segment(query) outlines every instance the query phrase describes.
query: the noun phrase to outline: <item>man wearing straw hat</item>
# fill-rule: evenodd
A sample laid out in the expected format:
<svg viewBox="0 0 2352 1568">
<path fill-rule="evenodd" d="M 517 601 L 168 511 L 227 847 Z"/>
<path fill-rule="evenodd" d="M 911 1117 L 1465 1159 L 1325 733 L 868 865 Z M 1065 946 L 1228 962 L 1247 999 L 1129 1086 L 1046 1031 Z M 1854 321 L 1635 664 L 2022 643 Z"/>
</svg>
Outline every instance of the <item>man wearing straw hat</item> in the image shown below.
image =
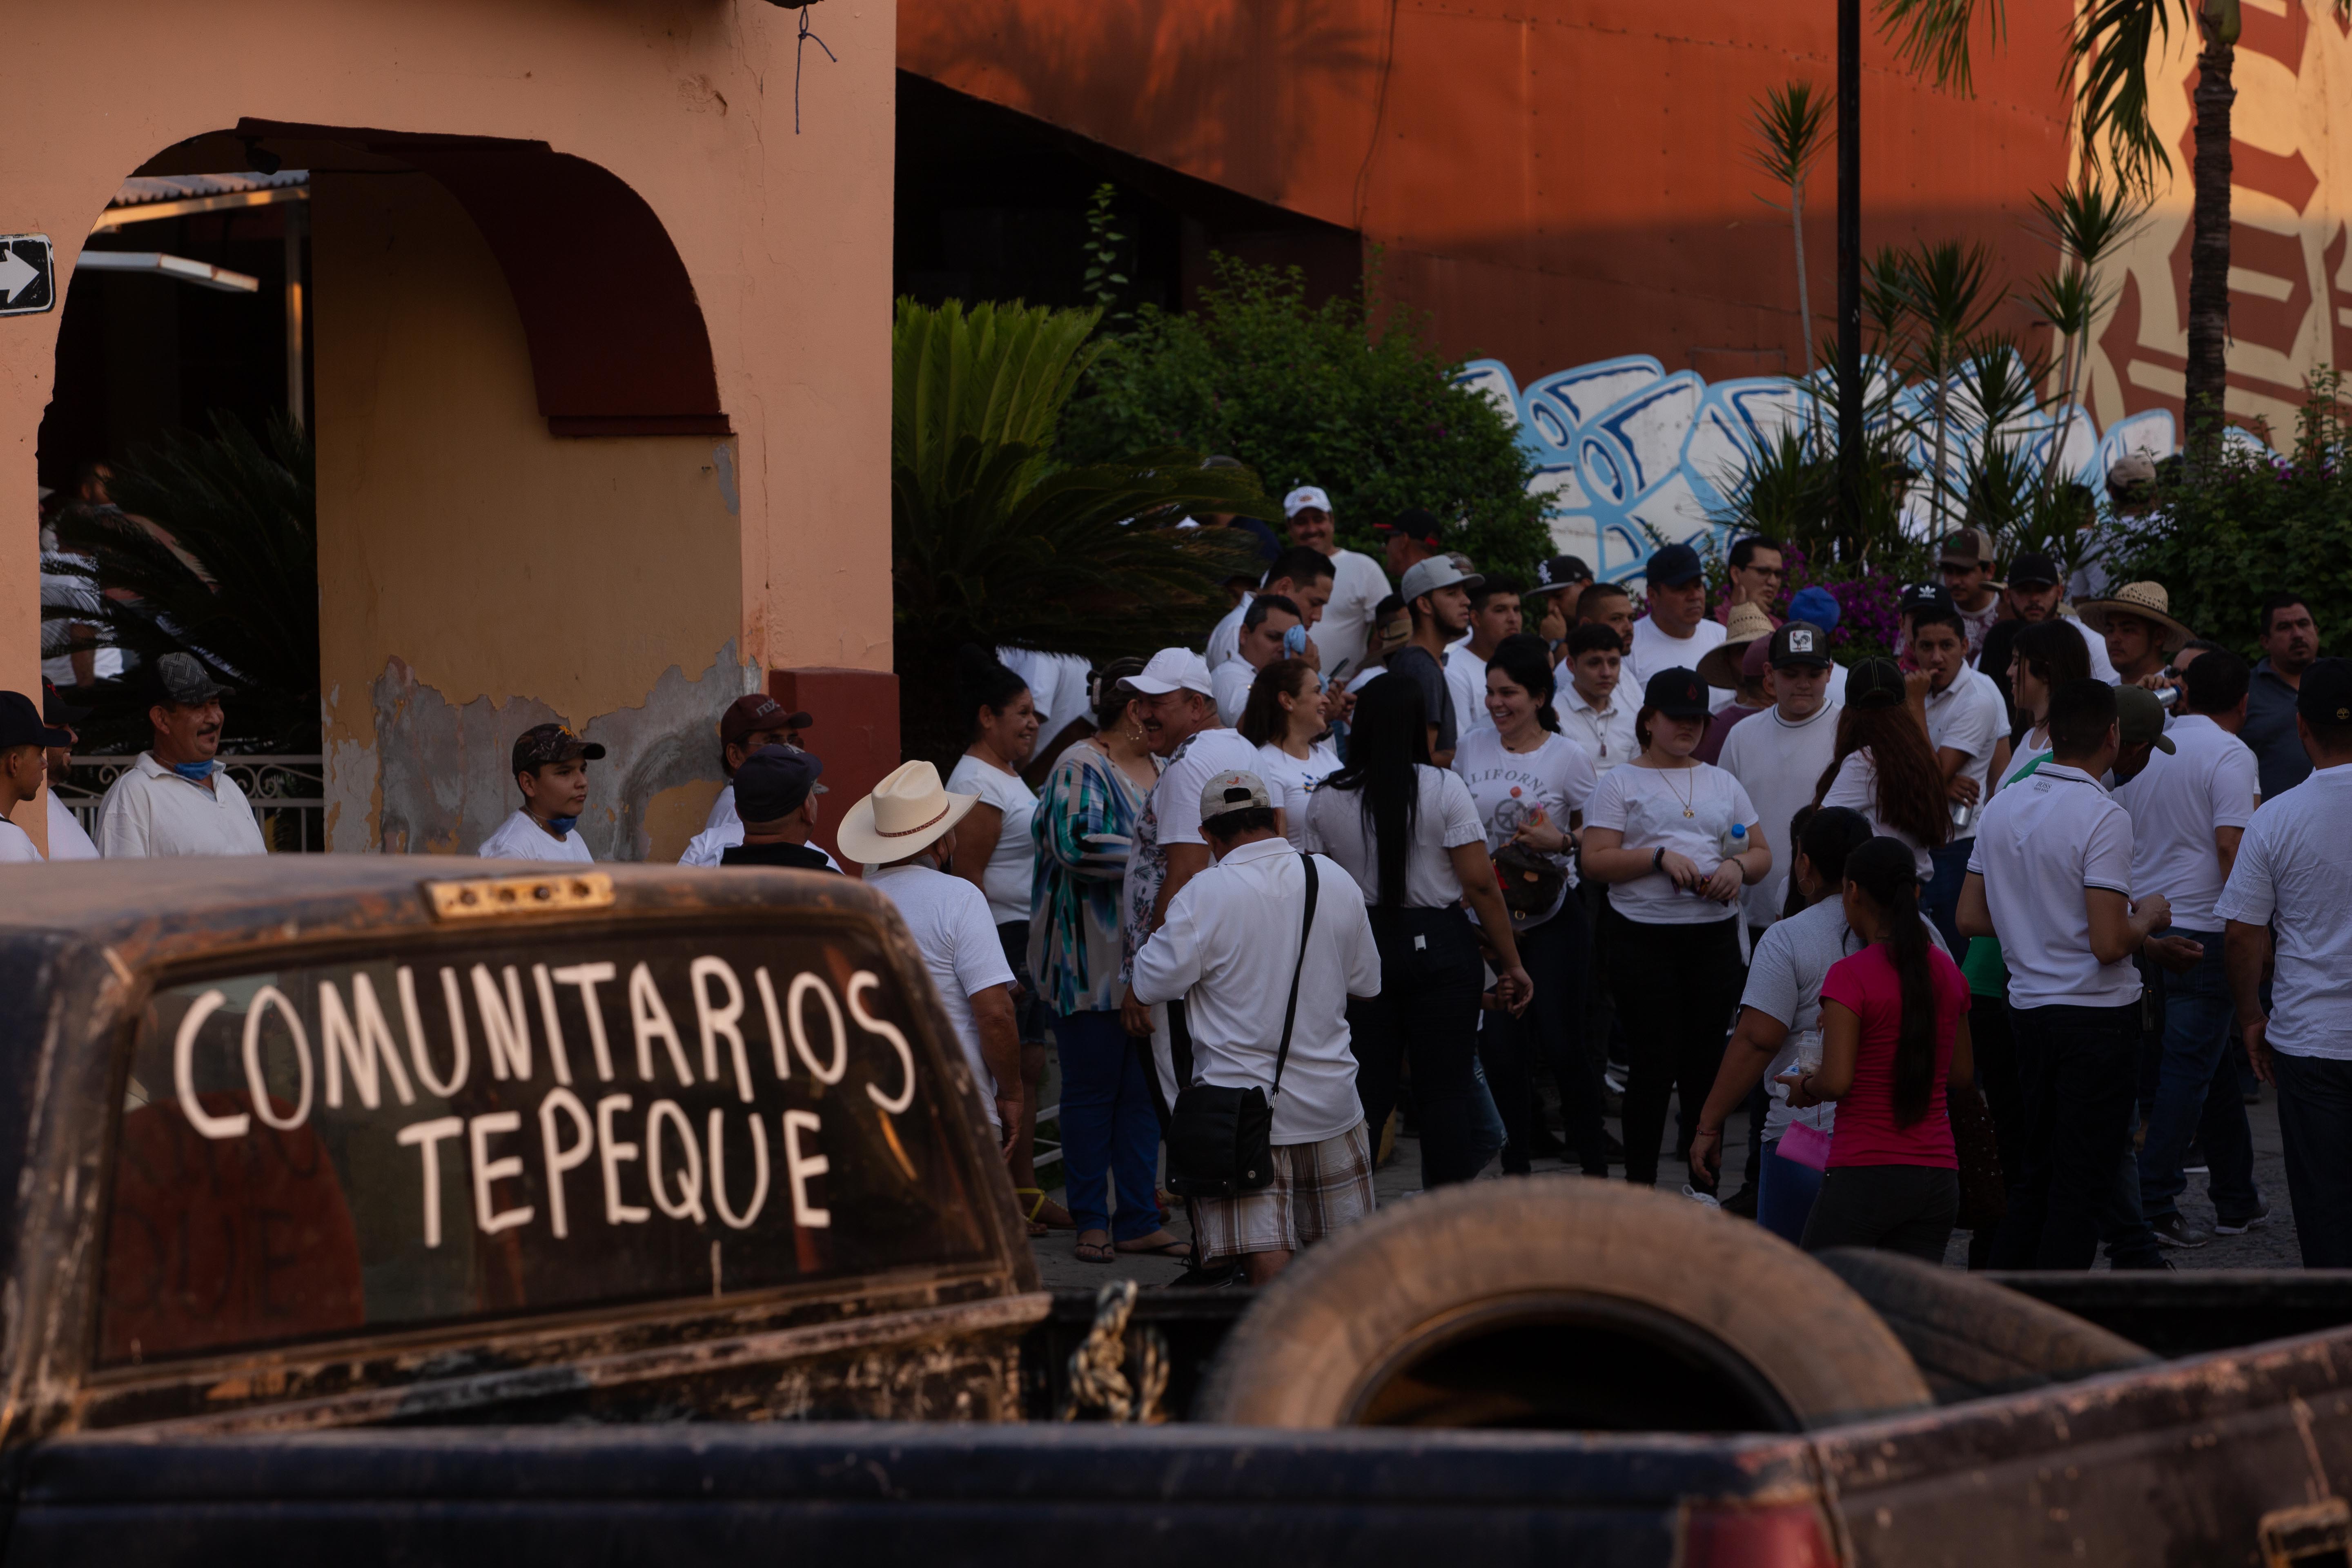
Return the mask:
<svg viewBox="0 0 2352 1568">
<path fill-rule="evenodd" d="M 2170 615 L 2168 591 L 2158 583 L 2147 581 L 2126 584 L 2109 598 L 2084 601 L 2075 607 L 2083 625 L 2104 636 L 2106 652 L 2120 684 L 2155 689 L 2169 684 L 2164 679 L 2171 658 L 2196 634 Z"/>
<path fill-rule="evenodd" d="M 984 896 L 974 883 L 944 870 L 955 849 L 955 828 L 980 797 L 946 791 L 933 764 L 917 760 L 898 767 L 847 812 L 835 835 L 843 855 L 867 866 L 866 881 L 895 901 L 923 959 L 999 1133 L 1021 1126 L 1023 1093 L 1018 1034 L 1010 987 L 1014 981 Z"/>
</svg>

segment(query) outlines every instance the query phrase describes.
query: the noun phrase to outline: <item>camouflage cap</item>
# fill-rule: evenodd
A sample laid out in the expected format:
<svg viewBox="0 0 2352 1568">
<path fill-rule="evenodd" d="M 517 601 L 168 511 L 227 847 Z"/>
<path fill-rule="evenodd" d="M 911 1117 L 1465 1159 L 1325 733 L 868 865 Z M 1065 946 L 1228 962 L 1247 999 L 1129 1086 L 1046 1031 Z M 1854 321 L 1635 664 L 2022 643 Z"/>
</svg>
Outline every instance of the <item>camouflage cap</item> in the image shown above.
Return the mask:
<svg viewBox="0 0 2352 1568">
<path fill-rule="evenodd" d="M 511 752 L 512 772 L 518 773 L 548 764 L 576 760 L 594 761 L 603 759 L 607 752 L 602 744 L 583 742 L 562 723 L 547 723 L 532 727 L 516 739 Z"/>
</svg>

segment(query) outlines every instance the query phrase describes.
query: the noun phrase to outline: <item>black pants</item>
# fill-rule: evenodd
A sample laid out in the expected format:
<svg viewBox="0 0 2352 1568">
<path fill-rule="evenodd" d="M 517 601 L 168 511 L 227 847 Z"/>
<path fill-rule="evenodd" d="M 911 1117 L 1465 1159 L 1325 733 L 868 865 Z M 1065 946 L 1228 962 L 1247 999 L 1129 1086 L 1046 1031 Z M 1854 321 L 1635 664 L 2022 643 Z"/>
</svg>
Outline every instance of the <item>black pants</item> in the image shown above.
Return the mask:
<svg viewBox="0 0 2352 1568">
<path fill-rule="evenodd" d="M 2304 1267 L 2311 1268 L 2352 1268 L 2352 1141 L 2345 1133 L 2352 1120 L 2352 1061 L 2273 1052 L 2272 1059 L 2288 1188 Z"/>
<path fill-rule="evenodd" d="M 1584 1034 L 1590 942 L 1580 902 L 1571 894 L 1551 920 L 1517 933 L 1518 953 L 1535 986 L 1531 1005 L 1518 1020 L 1504 1013 L 1488 1014 L 1480 1037 L 1480 1055 L 1507 1132 L 1501 1165 L 1507 1173 L 1523 1173 L 1530 1170 L 1530 1149 L 1541 1118 L 1532 1076 L 1538 1061 L 1549 1067 L 1559 1087 L 1568 1143 L 1577 1152 L 1586 1174 L 1607 1174 L 1601 1058 L 1588 1047 Z"/>
<path fill-rule="evenodd" d="M 2023 1121 L 2010 1010 L 2005 997 L 1973 994 L 1969 1019 L 1976 1080 L 1992 1121 L 2005 1192 L 2013 1193 L 2021 1173 Z M 2000 1226 L 1987 1226 L 1971 1234 L 1968 1266 L 1975 1270 L 1991 1267 Z"/>
<path fill-rule="evenodd" d="M 1650 924 L 1629 920 L 1612 906 L 1605 921 L 1612 957 L 1611 984 L 1626 1036 L 1630 1060 L 1622 1121 L 1627 1179 L 1639 1184 L 1655 1185 L 1668 1099 L 1679 1089 L 1680 1146 L 1686 1146 L 1716 1078 L 1744 981 L 1736 909 L 1706 924 Z"/>
<path fill-rule="evenodd" d="M 2125 1218 L 2117 1213 L 2130 1145 L 2142 1028 L 2140 1003 L 2114 1006 L 2051 1005 L 2011 1008 L 2023 1121 L 2020 1173 L 2010 1184 L 2009 1210 L 1994 1249 L 1995 1266 L 2006 1268 L 2088 1269 L 2103 1237 Z M 2129 1219 L 2144 1234 L 2134 1193 Z M 2125 1251 L 2125 1237 L 2108 1234 L 2111 1248 Z"/>
<path fill-rule="evenodd" d="M 1347 1010 L 1364 1116 L 1374 1147 L 1397 1101 L 1402 1066 L 1409 1052 L 1423 1154 L 1424 1187 L 1472 1179 L 1505 1142 L 1500 1118 L 1476 1071 L 1477 1028 L 1484 965 L 1470 922 L 1459 907 L 1369 910 L 1382 968 L 1381 994 L 1374 998 L 1350 998 Z"/>
<path fill-rule="evenodd" d="M 1942 1262 L 1958 1211 L 1959 1187 L 1957 1172 L 1949 1168 L 1892 1164 L 1836 1167 L 1827 1172 L 1804 1232 L 1803 1249 L 1812 1253 L 1837 1247 L 1863 1247 L 1906 1254 L 1937 1265 Z"/>
</svg>

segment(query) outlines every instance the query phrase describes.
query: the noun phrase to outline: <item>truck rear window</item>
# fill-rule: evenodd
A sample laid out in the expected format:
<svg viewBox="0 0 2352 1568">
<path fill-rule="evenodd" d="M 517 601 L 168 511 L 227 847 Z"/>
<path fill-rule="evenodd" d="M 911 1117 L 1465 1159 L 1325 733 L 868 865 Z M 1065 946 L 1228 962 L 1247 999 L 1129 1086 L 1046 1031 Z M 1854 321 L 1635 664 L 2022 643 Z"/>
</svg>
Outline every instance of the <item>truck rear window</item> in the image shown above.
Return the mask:
<svg viewBox="0 0 2352 1568">
<path fill-rule="evenodd" d="M 985 1244 L 946 1129 L 960 1110 L 923 1060 L 896 973 L 857 933 L 661 930 L 593 936 L 477 931 L 466 944 L 349 962 L 293 963 L 160 988 L 139 1023 L 113 1167 L 99 1341 L 101 1363 L 141 1362 L 353 1332 L 750 1290 L 981 1255 Z"/>
</svg>

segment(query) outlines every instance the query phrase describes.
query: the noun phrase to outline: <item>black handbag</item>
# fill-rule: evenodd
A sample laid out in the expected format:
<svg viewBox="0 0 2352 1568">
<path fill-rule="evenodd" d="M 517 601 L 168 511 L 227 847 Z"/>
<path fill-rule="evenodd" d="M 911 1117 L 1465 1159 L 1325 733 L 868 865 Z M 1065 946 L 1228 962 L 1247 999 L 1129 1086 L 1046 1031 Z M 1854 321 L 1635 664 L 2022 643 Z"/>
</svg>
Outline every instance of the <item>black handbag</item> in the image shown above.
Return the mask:
<svg viewBox="0 0 2352 1568">
<path fill-rule="evenodd" d="M 1256 1086 L 1192 1085 L 1192 1065 L 1189 1029 L 1180 1008 L 1171 1006 L 1171 1051 L 1180 1089 L 1166 1128 L 1170 1188 L 1187 1198 L 1226 1198 L 1264 1189 L 1275 1180 L 1271 1151 L 1272 1102 L 1267 1091 Z M 1293 1032 L 1303 963 L 1318 900 L 1318 880 L 1313 855 L 1302 855 L 1306 889 L 1298 956 L 1294 968 L 1273 1078 L 1273 1094 L 1277 1096 Z"/>
</svg>

